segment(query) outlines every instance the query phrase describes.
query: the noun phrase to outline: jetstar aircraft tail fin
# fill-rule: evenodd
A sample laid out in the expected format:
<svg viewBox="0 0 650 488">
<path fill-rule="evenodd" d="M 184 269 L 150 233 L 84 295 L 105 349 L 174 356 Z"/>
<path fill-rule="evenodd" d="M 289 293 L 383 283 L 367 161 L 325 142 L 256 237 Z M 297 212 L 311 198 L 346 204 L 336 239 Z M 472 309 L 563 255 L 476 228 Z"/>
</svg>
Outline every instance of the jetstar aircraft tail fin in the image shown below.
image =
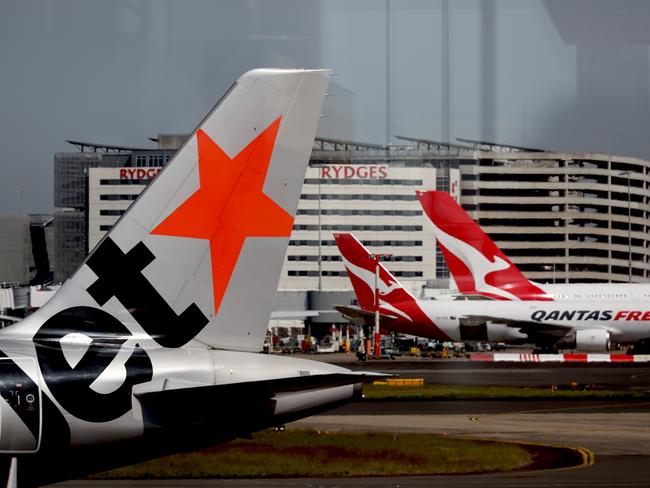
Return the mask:
<svg viewBox="0 0 650 488">
<path fill-rule="evenodd" d="M 125 325 L 134 336 L 151 337 L 162 347 L 181 347 L 193 339 L 214 348 L 247 351 L 261 351 L 272 304 L 288 243 L 329 77 L 329 70 L 292 70 L 258 69 L 244 74 L 196 128 L 171 160 L 95 248 L 84 263 L 51 301 L 36 314 L 43 320 L 74 307 L 76 316 L 103 312 Z"/>
<path fill-rule="evenodd" d="M 374 310 L 375 306 L 376 270 L 376 264 L 372 257 L 372 253 L 366 249 L 360 241 L 352 233 L 333 234 L 342 257 L 345 267 L 356 294 L 360 307 L 364 310 Z M 380 304 L 396 302 L 403 302 L 405 298 L 409 300 L 416 300 L 408 290 L 379 262 L 379 279 L 377 283 Z"/>
<path fill-rule="evenodd" d="M 434 233 L 453 277 L 460 292 L 466 294 L 477 294 L 503 300 L 548 300 L 552 298 L 536 285 L 527 279 L 496 245 L 491 239 L 448 193 L 440 191 L 418 191 L 417 196 L 425 212 L 434 226 Z"/>
</svg>

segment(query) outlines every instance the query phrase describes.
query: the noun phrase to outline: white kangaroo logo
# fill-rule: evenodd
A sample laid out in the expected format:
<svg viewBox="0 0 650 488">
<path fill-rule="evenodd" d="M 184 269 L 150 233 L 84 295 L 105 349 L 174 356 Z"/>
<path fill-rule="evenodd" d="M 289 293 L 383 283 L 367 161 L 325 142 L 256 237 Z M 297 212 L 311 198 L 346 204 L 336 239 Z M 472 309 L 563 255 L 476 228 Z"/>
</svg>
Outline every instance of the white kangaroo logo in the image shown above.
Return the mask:
<svg viewBox="0 0 650 488">
<path fill-rule="evenodd" d="M 348 261 L 344 255 L 343 260 L 346 268 L 365 283 L 374 293 L 375 287 L 375 273 L 358 266 Z M 398 282 L 394 281 L 388 284 L 383 281 L 380 277 L 377 283 L 377 287 L 380 295 L 386 296 L 396 289 L 402 288 Z"/>
<path fill-rule="evenodd" d="M 489 273 L 508 269 L 511 265 L 496 255 L 493 262 L 472 246 L 457 238 L 446 233 L 441 229 L 432 221 L 434 228 L 434 233 L 439 242 L 465 264 L 471 272 L 474 279 L 476 291 L 492 294 L 514 300 L 520 300 L 517 296 L 486 283 L 485 278 Z"/>
</svg>

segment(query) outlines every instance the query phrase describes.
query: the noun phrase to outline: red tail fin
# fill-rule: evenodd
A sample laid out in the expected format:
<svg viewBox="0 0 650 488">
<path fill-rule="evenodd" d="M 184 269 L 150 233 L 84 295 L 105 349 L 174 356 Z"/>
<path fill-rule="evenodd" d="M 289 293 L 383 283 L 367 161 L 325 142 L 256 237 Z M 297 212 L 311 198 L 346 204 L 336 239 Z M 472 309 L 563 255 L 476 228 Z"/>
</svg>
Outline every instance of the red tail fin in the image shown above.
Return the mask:
<svg viewBox="0 0 650 488">
<path fill-rule="evenodd" d="M 543 290 L 528 280 L 460 206 L 448 193 L 440 191 L 417 192 L 418 198 L 425 212 L 434 225 L 434 233 L 454 279 L 461 293 L 470 294 L 478 294 L 504 300 L 547 300 L 551 299 Z"/>
<path fill-rule="evenodd" d="M 345 266 L 361 307 L 367 310 L 374 310 L 375 290 L 375 280 L 376 268 L 375 261 L 371 258 L 371 254 L 353 234 L 334 234 L 338 248 L 344 260 Z M 379 262 L 379 279 L 377 284 L 380 300 L 392 304 L 415 299 L 383 265 Z"/>
<path fill-rule="evenodd" d="M 379 267 L 378 293 L 380 313 L 396 318 L 390 325 L 391 330 L 423 337 L 430 337 L 442 340 L 449 340 L 449 336 L 442 331 L 421 308 L 416 298 L 403 287 L 380 262 Z M 351 234 L 334 234 L 336 241 L 343 258 L 345 266 L 362 309 L 369 310 L 374 310 L 376 265 L 369 251 Z"/>
</svg>

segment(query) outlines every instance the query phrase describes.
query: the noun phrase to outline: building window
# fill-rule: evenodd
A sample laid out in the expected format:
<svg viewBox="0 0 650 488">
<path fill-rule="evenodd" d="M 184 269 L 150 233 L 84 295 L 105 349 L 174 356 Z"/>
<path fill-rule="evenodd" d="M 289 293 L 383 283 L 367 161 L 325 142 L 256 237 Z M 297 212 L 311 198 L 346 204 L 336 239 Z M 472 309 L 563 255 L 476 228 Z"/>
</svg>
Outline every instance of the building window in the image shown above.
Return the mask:
<svg viewBox="0 0 650 488">
<path fill-rule="evenodd" d="M 422 277 L 423 273 L 420 271 L 395 271 L 394 274 L 397 277 Z"/>
<path fill-rule="evenodd" d="M 321 179 L 317 178 L 306 178 L 304 182 L 306 184 L 328 184 L 351 185 L 372 185 L 376 186 L 381 185 L 389 185 L 422 186 L 423 182 L 421 179 L 345 179 L 325 178 Z"/>
<path fill-rule="evenodd" d="M 385 247 L 393 247 L 397 246 L 408 247 L 422 247 L 422 240 L 406 240 L 402 241 L 396 240 L 388 240 L 384 241 L 376 240 L 365 240 L 361 242 L 364 246 Z M 318 240 L 289 240 L 289 246 L 318 246 Z M 336 246 L 336 242 L 333 240 L 321 240 L 321 246 Z"/>
<path fill-rule="evenodd" d="M 118 185 L 144 185 L 142 186 L 148 185 L 151 181 L 151 179 L 130 179 L 127 178 L 123 179 L 100 179 L 100 185 L 104 186 L 111 185 L 109 186 Z"/>
<path fill-rule="evenodd" d="M 161 155 L 150 155 L 148 158 L 148 166 L 153 167 L 162 167 L 163 165 L 163 156 Z"/>
<path fill-rule="evenodd" d="M 137 155 L 136 158 L 136 167 L 145 167 L 146 165 L 147 160 L 146 156 L 142 155 Z"/>
<path fill-rule="evenodd" d="M 117 201 L 132 201 L 136 199 L 137 199 L 138 195 L 136 194 L 103 194 L 101 195 L 100 196 L 100 200 Z"/>
<path fill-rule="evenodd" d="M 319 200 L 319 196 L 321 200 L 361 200 L 380 201 L 384 200 L 391 201 L 415 201 L 417 198 L 415 194 L 338 194 L 331 194 L 325 193 L 321 194 L 315 193 L 317 194 L 301 194 L 300 198 L 303 200 Z"/>
<path fill-rule="evenodd" d="M 325 215 L 352 216 L 362 215 L 365 216 L 422 216 L 422 210 L 397 210 L 393 209 L 389 210 L 359 209 L 321 209 L 320 214 Z M 318 209 L 298 209 L 297 214 L 300 215 L 318 215 Z"/>
<path fill-rule="evenodd" d="M 318 275 L 318 271 L 306 270 L 288 270 L 287 274 L 290 276 L 311 277 L 317 277 Z"/>
<path fill-rule="evenodd" d="M 100 210 L 100 216 L 119 216 L 123 215 L 126 211 L 126 210 L 106 209 L 104 210 Z"/>
<path fill-rule="evenodd" d="M 414 225 L 408 225 L 404 226 L 398 225 L 351 225 L 335 224 L 331 225 L 321 225 L 321 229 L 327 231 L 393 231 L 416 232 L 422 231 L 422 226 Z M 293 230 L 312 231 L 317 231 L 319 226 L 316 224 L 297 224 L 293 226 Z"/>
</svg>

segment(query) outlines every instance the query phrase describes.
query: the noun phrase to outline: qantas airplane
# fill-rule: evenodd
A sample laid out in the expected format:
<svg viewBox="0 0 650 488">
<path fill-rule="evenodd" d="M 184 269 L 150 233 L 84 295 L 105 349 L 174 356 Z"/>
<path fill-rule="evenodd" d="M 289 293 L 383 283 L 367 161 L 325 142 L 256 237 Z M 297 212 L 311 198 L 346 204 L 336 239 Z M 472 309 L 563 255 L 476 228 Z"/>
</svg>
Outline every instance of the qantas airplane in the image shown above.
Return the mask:
<svg viewBox="0 0 650 488">
<path fill-rule="evenodd" d="M 262 347 L 329 76 L 328 70 L 285 70 L 259 69 L 244 74 L 204 119 L 173 158 L 51 300 L 28 318 L 0 330 L 0 448 L 9 486 L 33 486 L 229 440 L 334 407 L 359 395 L 359 385 L 368 377 L 326 363 L 258 354 Z"/>
<path fill-rule="evenodd" d="M 338 306 L 337 310 L 349 317 L 374 325 L 375 304 L 375 289 L 377 289 L 381 328 L 384 332 L 390 331 L 447 341 L 472 341 L 517 344 L 536 344 L 541 351 L 551 351 L 560 348 L 575 348 L 587 351 L 608 351 L 612 342 L 630 344 L 650 336 L 650 306 L 637 302 L 601 302 L 530 300 L 505 301 L 501 300 L 425 300 L 415 298 L 380 262 L 378 282 L 376 287 L 375 261 L 370 258 L 371 254 L 353 234 L 335 234 L 335 239 L 360 307 Z"/>
<path fill-rule="evenodd" d="M 601 301 L 650 301 L 650 284 L 606 283 L 539 284 L 528 280 L 495 244 L 491 239 L 447 192 L 439 191 L 418 191 L 417 195 L 423 209 L 433 224 L 433 231 L 460 293 L 500 300 L 550 300 Z"/>
</svg>

